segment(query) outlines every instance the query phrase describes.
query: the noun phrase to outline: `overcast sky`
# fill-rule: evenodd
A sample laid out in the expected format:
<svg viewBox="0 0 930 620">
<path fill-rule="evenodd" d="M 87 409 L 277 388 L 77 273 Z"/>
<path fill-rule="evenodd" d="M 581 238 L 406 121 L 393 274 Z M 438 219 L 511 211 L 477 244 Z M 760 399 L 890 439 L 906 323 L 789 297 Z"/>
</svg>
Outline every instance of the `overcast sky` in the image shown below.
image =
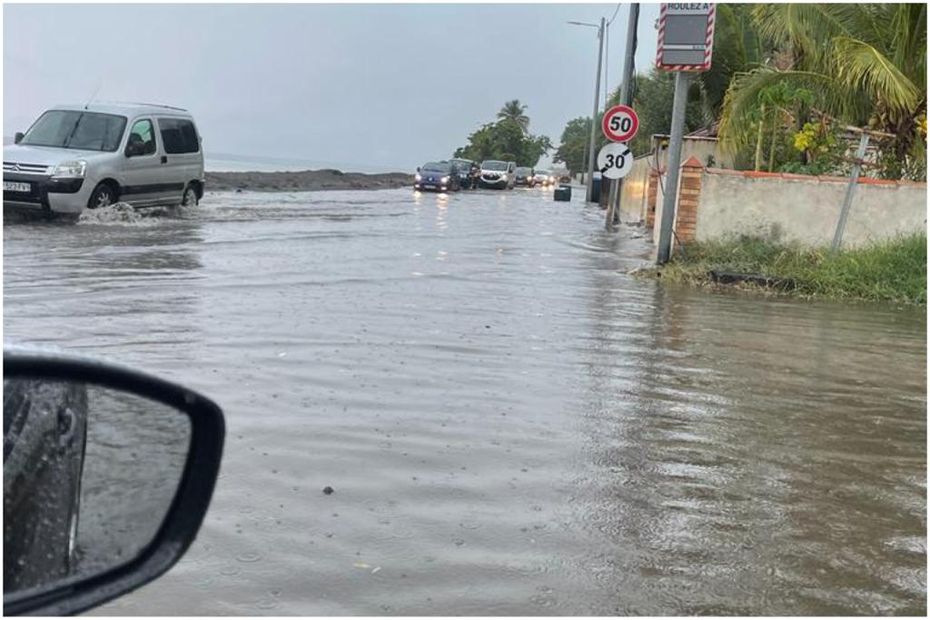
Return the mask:
<svg viewBox="0 0 930 620">
<path fill-rule="evenodd" d="M 186 107 L 195 115 L 207 154 L 274 157 L 383 169 L 409 169 L 427 160 L 449 157 L 479 125 L 492 119 L 505 101 L 516 98 L 528 106 L 532 133 L 548 135 L 556 144 L 567 120 L 591 113 L 596 62 L 596 29 L 567 25 L 566 20 L 596 22 L 615 13 L 615 4 L 457 5 L 4 5 L 4 136 L 23 130 L 46 108 L 57 103 L 84 102 L 99 86 L 99 100 L 161 102 Z M 647 71 L 655 54 L 658 5 L 642 4 L 636 67 Z M 608 72 L 611 89 L 619 84 L 629 4 L 622 4 L 609 33 Z"/>
</svg>

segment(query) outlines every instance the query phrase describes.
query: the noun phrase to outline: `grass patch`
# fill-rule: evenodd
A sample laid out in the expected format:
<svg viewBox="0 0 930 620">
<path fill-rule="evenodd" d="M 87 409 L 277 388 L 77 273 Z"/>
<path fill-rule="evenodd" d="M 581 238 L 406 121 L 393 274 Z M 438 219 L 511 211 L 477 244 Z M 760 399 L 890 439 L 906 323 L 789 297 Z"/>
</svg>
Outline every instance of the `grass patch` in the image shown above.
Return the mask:
<svg viewBox="0 0 930 620">
<path fill-rule="evenodd" d="M 686 246 L 684 254 L 679 253 L 657 273 L 663 280 L 699 285 L 710 284 L 710 270 L 721 270 L 794 280 L 796 287 L 790 294 L 811 297 L 884 301 L 925 305 L 927 284 L 927 234 L 917 234 L 857 249 L 843 250 L 834 254 L 828 250 L 781 245 L 759 239 L 745 238 L 722 242 L 693 243 Z"/>
</svg>

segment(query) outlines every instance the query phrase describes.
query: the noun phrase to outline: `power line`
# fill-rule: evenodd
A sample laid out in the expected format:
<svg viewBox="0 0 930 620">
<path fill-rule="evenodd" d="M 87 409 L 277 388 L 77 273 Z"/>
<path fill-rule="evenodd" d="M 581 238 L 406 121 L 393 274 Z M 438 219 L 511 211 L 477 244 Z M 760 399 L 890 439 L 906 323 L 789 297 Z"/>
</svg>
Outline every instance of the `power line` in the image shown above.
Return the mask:
<svg viewBox="0 0 930 620">
<path fill-rule="evenodd" d="M 608 26 L 613 22 L 617 14 L 622 3 L 618 3 L 614 13 L 613 15 L 607 23 Z"/>
</svg>

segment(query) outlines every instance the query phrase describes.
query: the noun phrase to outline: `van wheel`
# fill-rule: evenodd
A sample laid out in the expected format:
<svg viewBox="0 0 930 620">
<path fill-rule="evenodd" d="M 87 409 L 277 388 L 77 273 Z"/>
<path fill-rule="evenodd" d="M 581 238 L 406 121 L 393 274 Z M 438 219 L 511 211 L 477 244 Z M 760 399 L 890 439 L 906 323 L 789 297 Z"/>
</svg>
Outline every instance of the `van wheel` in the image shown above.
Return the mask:
<svg viewBox="0 0 930 620">
<path fill-rule="evenodd" d="M 116 195 L 112 186 L 106 183 L 101 183 L 95 188 L 90 197 L 87 205 L 88 209 L 93 209 L 110 206 L 116 202 Z"/>
<path fill-rule="evenodd" d="M 189 207 L 196 207 L 198 204 L 198 200 L 196 188 L 190 183 L 186 188 L 183 195 L 181 205 Z"/>
</svg>

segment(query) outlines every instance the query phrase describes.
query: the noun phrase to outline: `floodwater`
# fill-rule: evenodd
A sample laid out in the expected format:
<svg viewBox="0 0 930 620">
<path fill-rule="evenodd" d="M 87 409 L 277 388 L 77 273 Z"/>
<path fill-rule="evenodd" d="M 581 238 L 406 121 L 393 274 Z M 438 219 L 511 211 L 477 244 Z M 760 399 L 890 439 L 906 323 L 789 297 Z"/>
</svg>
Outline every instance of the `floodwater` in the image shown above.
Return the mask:
<svg viewBox="0 0 930 620">
<path fill-rule="evenodd" d="M 924 309 L 782 300 L 665 287 L 626 275 L 650 253 L 639 228 L 604 234 L 601 211 L 578 202 L 557 203 L 540 190 L 415 196 L 408 190 L 266 194 L 211 194 L 197 210 L 68 225 L 29 223 L 4 226 L 4 324 L 6 340 L 61 347 L 141 366 L 205 392 L 225 407 L 228 433 L 221 478 L 201 534 L 183 561 L 158 581 L 97 611 L 110 614 L 500 615 L 601 614 L 924 614 L 926 610 L 926 317 Z"/>
</svg>

